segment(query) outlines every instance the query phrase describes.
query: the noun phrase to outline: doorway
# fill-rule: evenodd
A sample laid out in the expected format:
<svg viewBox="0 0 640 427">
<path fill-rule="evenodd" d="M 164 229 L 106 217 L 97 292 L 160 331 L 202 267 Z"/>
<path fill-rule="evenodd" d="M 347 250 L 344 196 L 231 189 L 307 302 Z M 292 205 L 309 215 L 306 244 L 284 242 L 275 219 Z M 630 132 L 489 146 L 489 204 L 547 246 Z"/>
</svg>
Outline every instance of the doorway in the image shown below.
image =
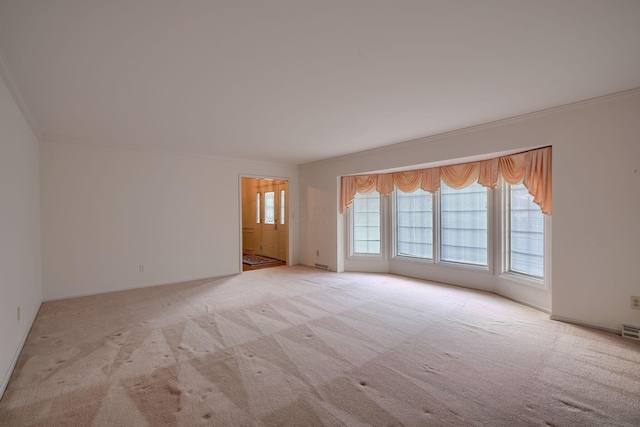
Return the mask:
<svg viewBox="0 0 640 427">
<path fill-rule="evenodd" d="M 242 207 L 242 263 L 243 271 L 286 265 L 288 260 L 288 180 L 261 178 L 243 178 L 241 179 Z"/>
</svg>

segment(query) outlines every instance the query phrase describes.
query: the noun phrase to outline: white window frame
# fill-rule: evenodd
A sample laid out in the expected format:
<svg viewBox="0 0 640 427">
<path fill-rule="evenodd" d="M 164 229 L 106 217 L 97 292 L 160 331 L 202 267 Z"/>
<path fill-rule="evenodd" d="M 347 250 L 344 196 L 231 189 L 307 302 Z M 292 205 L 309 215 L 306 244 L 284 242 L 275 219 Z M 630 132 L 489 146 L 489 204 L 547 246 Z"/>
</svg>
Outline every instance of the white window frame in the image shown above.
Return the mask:
<svg viewBox="0 0 640 427">
<path fill-rule="evenodd" d="M 392 258 L 405 261 L 428 264 L 434 264 L 436 257 L 436 215 L 436 195 L 432 194 L 432 227 L 434 231 L 432 256 L 429 258 L 424 258 L 399 254 L 398 249 L 397 215 L 397 192 L 401 190 L 396 189 L 387 197 L 391 199 L 389 205 L 391 213 L 391 226 L 392 228 L 390 237 L 392 249 Z"/>
<path fill-rule="evenodd" d="M 348 208 L 347 223 L 348 236 L 347 243 L 347 259 L 351 260 L 374 259 L 381 260 L 386 259 L 387 235 L 387 226 L 388 196 L 379 195 L 380 199 L 380 254 L 374 254 L 358 253 L 354 252 L 354 245 L 353 241 L 354 237 L 354 217 L 354 203 L 352 202 Z"/>
<path fill-rule="evenodd" d="M 519 284 L 545 290 L 549 288 L 550 267 L 551 233 L 551 222 L 548 216 L 544 214 L 544 263 L 543 272 L 544 276 L 542 278 L 511 270 L 510 261 L 510 253 L 511 239 L 510 230 L 511 214 L 510 216 L 511 196 L 510 185 L 500 177 L 498 190 L 499 197 L 500 213 L 499 218 L 500 228 L 500 251 L 501 255 L 499 270 L 500 272 L 499 277 Z"/>
<path fill-rule="evenodd" d="M 391 222 L 392 230 L 391 237 L 393 259 L 421 264 L 434 265 L 445 268 L 469 271 L 469 270 L 483 274 L 493 274 L 494 270 L 494 228 L 492 218 L 495 218 L 494 199 L 494 191 L 487 189 L 487 265 L 481 265 L 441 260 L 441 221 L 440 217 L 441 201 L 441 192 L 439 188 L 433 195 L 433 208 L 432 212 L 433 218 L 433 228 L 434 232 L 433 241 L 433 249 L 432 258 L 422 258 L 403 255 L 398 254 L 397 245 L 397 215 L 396 194 L 392 196 L 391 213 L 392 220 Z M 399 190 L 394 189 L 394 192 Z"/>
<path fill-rule="evenodd" d="M 449 268 L 476 271 L 480 273 L 484 273 L 493 274 L 493 257 L 494 249 L 493 234 L 494 236 L 492 218 L 494 218 L 494 193 L 491 189 L 487 188 L 486 195 L 487 193 L 487 265 L 482 265 L 443 260 L 442 261 L 441 254 L 441 190 L 438 188 L 436 200 L 437 212 L 434 205 L 434 212 L 437 222 L 437 229 L 434 222 L 434 227 L 436 231 L 436 235 L 434 241 L 434 258 L 437 265 Z"/>
</svg>

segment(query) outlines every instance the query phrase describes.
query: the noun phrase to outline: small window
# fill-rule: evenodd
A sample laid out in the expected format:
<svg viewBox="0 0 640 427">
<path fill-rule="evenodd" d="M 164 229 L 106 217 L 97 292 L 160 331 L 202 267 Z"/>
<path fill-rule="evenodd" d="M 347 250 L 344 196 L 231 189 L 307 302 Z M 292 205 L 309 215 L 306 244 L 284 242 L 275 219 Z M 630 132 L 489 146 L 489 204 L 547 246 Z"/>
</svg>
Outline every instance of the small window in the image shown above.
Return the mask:
<svg viewBox="0 0 640 427">
<path fill-rule="evenodd" d="M 508 206 L 509 226 L 507 231 L 509 248 L 509 271 L 542 279 L 544 275 L 544 217 L 539 206 L 533 202 L 533 198 L 523 184 L 509 186 L 509 202 Z"/>
<path fill-rule="evenodd" d="M 463 189 L 452 189 L 442 182 L 441 187 L 441 210 L 440 214 L 441 222 L 441 261 L 487 266 L 488 229 L 487 212 L 487 189 L 479 184 L 475 183 Z"/>
<path fill-rule="evenodd" d="M 425 258 L 429 259 L 433 258 L 433 196 L 428 192 L 421 189 L 417 189 L 409 194 L 396 189 L 396 252 L 398 256 L 402 256 L 418 258 Z"/>
<path fill-rule="evenodd" d="M 265 192 L 264 196 L 265 202 L 265 224 L 275 224 L 275 192 L 271 191 L 269 192 Z"/>
<path fill-rule="evenodd" d="M 378 192 L 373 192 L 365 195 L 361 194 L 356 194 L 353 202 L 352 209 L 353 236 L 352 237 L 352 253 L 356 255 L 381 255 L 381 234 L 380 211 L 380 196 Z"/>
<path fill-rule="evenodd" d="M 285 224 L 285 190 L 280 190 L 280 224 L 283 225 Z"/>
<path fill-rule="evenodd" d="M 261 195 L 262 194 L 258 193 L 256 195 L 256 223 L 259 224 L 261 223 Z"/>
</svg>

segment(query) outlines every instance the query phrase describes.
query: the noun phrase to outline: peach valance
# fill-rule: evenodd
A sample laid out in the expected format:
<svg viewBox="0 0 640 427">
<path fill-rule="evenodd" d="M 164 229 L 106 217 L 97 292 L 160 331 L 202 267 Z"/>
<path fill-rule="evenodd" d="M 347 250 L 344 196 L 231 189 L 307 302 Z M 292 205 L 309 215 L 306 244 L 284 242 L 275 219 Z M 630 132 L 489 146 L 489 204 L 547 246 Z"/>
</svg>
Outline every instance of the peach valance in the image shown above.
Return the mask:
<svg viewBox="0 0 640 427">
<path fill-rule="evenodd" d="M 375 190 L 382 194 L 387 195 L 397 188 L 404 192 L 411 192 L 420 188 L 431 193 L 437 192 L 441 181 L 451 188 L 464 188 L 476 182 L 488 188 L 496 188 L 500 174 L 510 184 L 514 185 L 523 183 L 533 197 L 535 203 L 539 205 L 544 214 L 551 215 L 552 205 L 551 180 L 551 147 L 538 149 L 512 155 L 480 161 L 453 165 L 385 174 L 344 176 L 341 181 L 340 210 L 342 214 L 352 201 L 356 193 L 367 194 Z"/>
</svg>

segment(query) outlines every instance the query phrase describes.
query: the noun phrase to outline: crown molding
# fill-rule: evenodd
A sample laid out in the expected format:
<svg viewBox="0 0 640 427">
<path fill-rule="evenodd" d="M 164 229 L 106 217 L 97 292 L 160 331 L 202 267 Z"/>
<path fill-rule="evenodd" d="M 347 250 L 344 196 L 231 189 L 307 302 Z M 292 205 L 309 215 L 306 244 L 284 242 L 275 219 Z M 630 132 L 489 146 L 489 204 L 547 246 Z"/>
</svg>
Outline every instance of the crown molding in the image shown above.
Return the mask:
<svg viewBox="0 0 640 427">
<path fill-rule="evenodd" d="M 640 87 L 631 89 L 558 106 L 493 121 L 427 136 L 371 149 L 301 164 L 300 167 L 312 167 L 342 160 L 361 157 L 432 142 L 485 129 L 489 129 L 515 123 L 543 117 L 561 112 L 583 108 L 635 96 L 640 96 Z"/>
<path fill-rule="evenodd" d="M 44 143 L 53 143 L 73 145 L 89 147 L 97 147 L 111 149 L 116 149 L 166 155 L 216 160 L 230 162 L 238 162 L 264 166 L 299 169 L 297 165 L 253 160 L 238 158 L 224 157 L 198 153 L 185 152 L 151 148 L 132 145 L 108 143 L 89 139 L 64 137 L 46 134 L 40 136 L 40 141 Z"/>
<path fill-rule="evenodd" d="M 34 134 L 39 140 L 42 136 L 42 133 L 34 115 L 32 114 L 27 102 L 18 84 L 2 50 L 0 48 L 0 76 L 8 88 L 14 100 Z"/>
</svg>

